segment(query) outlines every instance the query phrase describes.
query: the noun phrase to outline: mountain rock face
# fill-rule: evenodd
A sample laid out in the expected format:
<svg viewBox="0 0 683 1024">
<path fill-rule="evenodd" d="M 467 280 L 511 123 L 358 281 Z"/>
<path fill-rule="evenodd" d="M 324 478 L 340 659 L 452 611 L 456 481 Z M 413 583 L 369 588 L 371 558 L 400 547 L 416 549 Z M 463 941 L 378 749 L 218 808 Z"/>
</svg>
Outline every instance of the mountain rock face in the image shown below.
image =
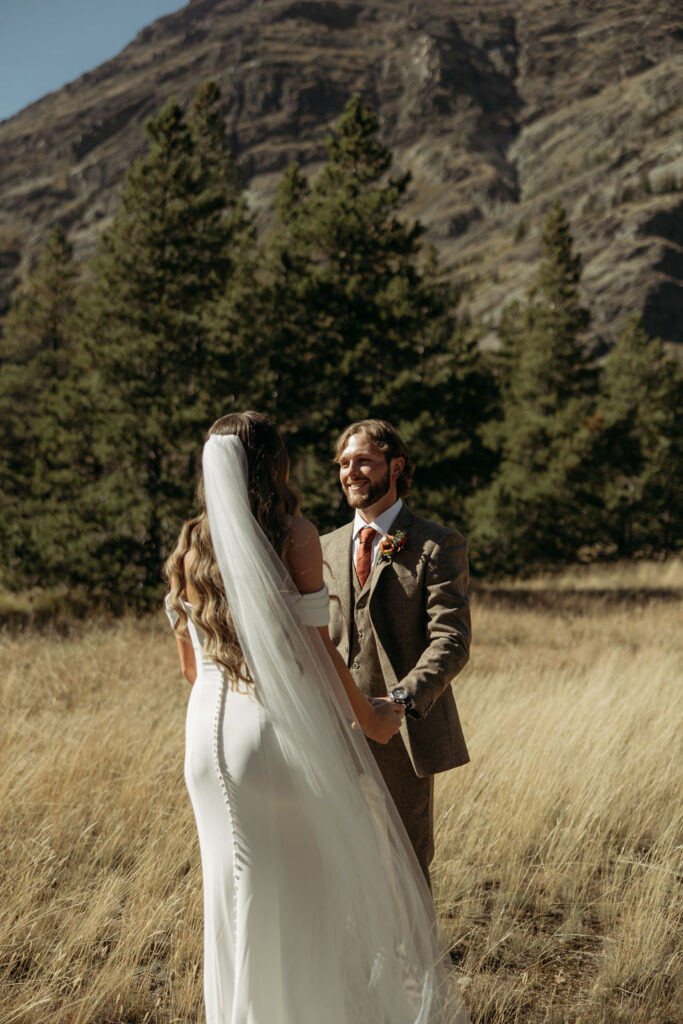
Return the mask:
<svg viewBox="0 0 683 1024">
<path fill-rule="evenodd" d="M 312 173 L 325 157 L 325 134 L 351 93 L 358 90 L 379 115 L 383 137 L 395 154 L 397 166 L 413 173 L 406 216 L 419 217 L 441 255 L 444 270 L 464 283 L 464 306 L 481 325 L 484 343 L 495 338 L 494 327 L 506 302 L 525 293 L 535 274 L 540 253 L 540 226 L 554 196 L 560 195 L 569 213 L 577 250 L 583 255 L 585 302 L 593 309 L 592 335 L 610 345 L 628 313 L 643 310 L 648 331 L 683 346 L 683 13 L 677 0 L 356 0 L 192 0 L 186 7 L 149 25 L 119 55 L 0 124 L 0 306 L 6 309 L 11 292 L 52 225 L 62 222 L 83 262 L 92 254 L 98 233 L 112 214 L 127 165 L 145 146 L 144 123 L 170 96 L 187 105 L 200 81 L 213 76 L 222 90 L 226 123 L 256 217 L 266 224 L 277 180 L 289 162 L 296 160 Z"/>
</svg>

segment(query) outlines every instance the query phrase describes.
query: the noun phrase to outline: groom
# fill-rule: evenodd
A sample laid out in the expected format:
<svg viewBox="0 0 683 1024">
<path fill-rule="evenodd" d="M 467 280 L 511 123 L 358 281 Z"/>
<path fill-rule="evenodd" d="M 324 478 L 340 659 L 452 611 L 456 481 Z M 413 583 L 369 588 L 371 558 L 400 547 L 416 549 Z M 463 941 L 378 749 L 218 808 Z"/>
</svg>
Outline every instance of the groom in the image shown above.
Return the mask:
<svg viewBox="0 0 683 1024">
<path fill-rule="evenodd" d="M 343 493 L 356 515 L 351 523 L 322 538 L 325 578 L 331 597 L 330 636 L 347 662 L 359 688 L 369 699 L 390 695 L 407 708 L 401 732 L 385 745 L 368 741 L 403 821 L 427 881 L 433 853 L 433 775 L 469 761 L 450 682 L 468 661 L 470 636 L 466 542 L 459 533 L 413 514 L 401 500 L 408 495 L 414 468 L 407 449 L 395 429 L 386 421 L 370 419 L 351 424 L 339 437 L 335 453 Z"/>
</svg>

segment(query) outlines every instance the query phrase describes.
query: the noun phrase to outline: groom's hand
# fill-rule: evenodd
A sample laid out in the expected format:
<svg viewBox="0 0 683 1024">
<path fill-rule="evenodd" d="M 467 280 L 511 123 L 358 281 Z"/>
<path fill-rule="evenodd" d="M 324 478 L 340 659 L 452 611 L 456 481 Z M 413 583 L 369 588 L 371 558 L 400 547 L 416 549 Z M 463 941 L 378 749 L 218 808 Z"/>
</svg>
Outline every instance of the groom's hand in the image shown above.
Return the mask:
<svg viewBox="0 0 683 1024">
<path fill-rule="evenodd" d="M 371 737 L 384 745 L 398 732 L 404 717 L 405 711 L 404 707 L 396 703 L 389 697 L 383 698 L 371 698 L 369 702 L 375 711 L 375 723 Z"/>
</svg>

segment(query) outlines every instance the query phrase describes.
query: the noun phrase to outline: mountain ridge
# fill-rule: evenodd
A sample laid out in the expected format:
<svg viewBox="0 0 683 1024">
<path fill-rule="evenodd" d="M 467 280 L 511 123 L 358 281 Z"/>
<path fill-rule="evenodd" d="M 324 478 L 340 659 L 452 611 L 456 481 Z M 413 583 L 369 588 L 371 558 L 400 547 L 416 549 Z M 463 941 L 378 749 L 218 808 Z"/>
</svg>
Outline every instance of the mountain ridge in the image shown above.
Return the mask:
<svg viewBox="0 0 683 1024">
<path fill-rule="evenodd" d="M 258 221 L 265 224 L 279 175 L 294 158 L 312 172 L 323 162 L 326 133 L 351 93 L 358 90 L 379 114 L 382 138 L 394 152 L 397 166 L 413 173 L 405 215 L 419 218 L 441 255 L 443 270 L 464 284 L 463 308 L 477 321 L 485 344 L 494 342 L 496 325 L 505 302 L 525 294 L 537 270 L 542 219 L 556 194 L 565 202 L 584 263 L 583 294 L 593 313 L 592 338 L 609 346 L 628 313 L 643 310 L 647 331 L 683 346 L 683 16 L 675 0 L 652 3 L 611 0 L 597 11 L 591 2 L 424 0 L 195 0 L 150 24 L 116 56 L 0 124 L 0 303 L 4 305 L 51 226 L 59 221 L 67 229 L 82 262 L 92 253 L 97 235 L 112 214 L 127 165 L 145 146 L 143 124 L 171 96 L 186 105 L 200 82 L 213 76 L 221 87 L 227 130 Z"/>
</svg>

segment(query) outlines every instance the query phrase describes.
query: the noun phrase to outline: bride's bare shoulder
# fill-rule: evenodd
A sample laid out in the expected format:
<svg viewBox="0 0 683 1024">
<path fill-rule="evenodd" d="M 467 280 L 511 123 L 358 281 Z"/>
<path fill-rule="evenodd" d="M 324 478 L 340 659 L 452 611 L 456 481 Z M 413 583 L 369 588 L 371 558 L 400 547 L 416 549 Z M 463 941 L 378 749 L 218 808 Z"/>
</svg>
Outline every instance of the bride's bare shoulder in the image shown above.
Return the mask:
<svg viewBox="0 0 683 1024">
<path fill-rule="evenodd" d="M 322 555 L 320 541 L 317 529 L 310 521 L 300 516 L 291 516 L 289 522 L 289 539 L 285 556 L 287 564 L 295 582 L 302 593 L 316 591 L 322 587 Z"/>
<path fill-rule="evenodd" d="M 316 538 L 319 540 L 319 534 L 314 524 L 302 516 L 297 515 L 288 517 L 288 526 L 290 539 L 290 543 L 305 544 L 314 542 Z"/>
</svg>

